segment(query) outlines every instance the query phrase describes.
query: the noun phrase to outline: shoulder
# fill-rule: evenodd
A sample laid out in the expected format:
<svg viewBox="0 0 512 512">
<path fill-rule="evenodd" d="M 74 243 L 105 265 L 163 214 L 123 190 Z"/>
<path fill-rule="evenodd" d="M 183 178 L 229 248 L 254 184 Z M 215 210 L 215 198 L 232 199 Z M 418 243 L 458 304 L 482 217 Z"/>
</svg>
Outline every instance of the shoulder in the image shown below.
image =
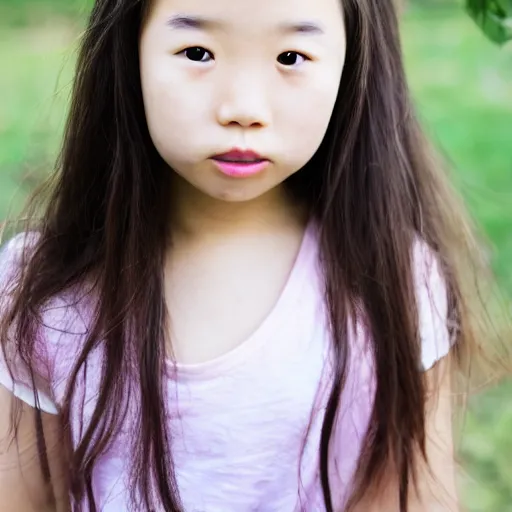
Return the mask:
<svg viewBox="0 0 512 512">
<path fill-rule="evenodd" d="M 0 284 L 5 285 L 11 284 L 13 280 L 18 274 L 23 267 L 24 262 L 36 245 L 39 238 L 39 233 L 35 232 L 23 232 L 18 234 L 0 246 Z"/>
<path fill-rule="evenodd" d="M 424 240 L 417 238 L 412 248 L 412 265 L 418 312 L 419 329 L 421 342 L 421 355 L 422 369 L 426 370 L 430 368 L 439 360 L 447 355 L 452 345 L 448 327 L 448 292 L 446 278 L 444 274 L 439 256 Z"/>
<path fill-rule="evenodd" d="M 38 309 L 31 361 L 32 369 L 35 374 L 31 374 L 21 347 L 21 341 L 17 339 L 12 328 L 7 332 L 8 338 L 3 345 L 4 350 L 0 357 L 0 383 L 11 390 L 16 396 L 34 407 L 34 391 L 32 383 L 34 378 L 42 410 L 55 413 L 68 371 L 72 366 L 88 331 L 89 304 L 86 295 L 79 286 L 57 294 L 44 302 Z M 9 308 L 17 289 L 23 268 L 29 263 L 32 252 L 37 245 L 40 234 L 31 232 L 17 235 L 2 246 L 0 250 L 0 316 L 4 315 Z"/>
<path fill-rule="evenodd" d="M 87 294 L 84 287 L 77 285 L 59 293 L 45 301 L 41 306 L 39 311 L 44 329 L 50 331 L 57 331 L 70 330 L 73 334 L 83 333 L 86 326 L 84 315 L 88 305 Z M 2 299 L 10 300 L 19 282 L 20 274 L 30 261 L 31 256 L 40 238 L 40 234 L 36 232 L 23 232 L 13 237 L 0 248 L 0 285 L 2 285 Z"/>
</svg>

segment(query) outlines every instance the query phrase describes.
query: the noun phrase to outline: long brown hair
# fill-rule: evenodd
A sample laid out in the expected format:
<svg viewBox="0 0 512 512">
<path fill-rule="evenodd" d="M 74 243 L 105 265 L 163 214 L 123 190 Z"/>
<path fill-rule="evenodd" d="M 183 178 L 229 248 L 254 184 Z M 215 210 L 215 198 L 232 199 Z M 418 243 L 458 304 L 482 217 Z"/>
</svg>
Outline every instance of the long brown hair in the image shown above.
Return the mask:
<svg viewBox="0 0 512 512">
<path fill-rule="evenodd" d="M 167 317 L 163 288 L 163 261 L 168 230 L 169 174 L 152 143 L 145 120 L 139 76 L 138 39 L 148 0 L 96 0 L 82 41 L 62 151 L 50 186 L 35 196 L 45 208 L 30 229 L 36 229 L 40 235 L 27 258 L 9 311 L 4 313 L 0 334 L 4 351 L 8 332 L 24 362 L 34 370 L 34 334 L 39 327 L 41 307 L 54 296 L 84 281 L 92 282 L 97 308 L 86 341 L 72 370 L 61 413 L 68 423 L 78 376 L 100 339 L 104 352 L 103 370 L 95 410 L 70 459 L 71 493 L 78 509 L 85 500 L 95 510 L 91 476 L 98 458 L 113 440 L 125 413 L 130 393 L 136 393 L 140 401 L 139 420 L 134 428 L 133 482 L 145 510 L 163 506 L 166 511 L 181 511 L 165 419 L 163 383 Z M 400 478 L 400 510 L 404 511 L 418 455 L 425 454 L 425 382 L 418 366 L 420 355 L 417 311 L 410 256 L 414 241 L 418 236 L 435 252 L 447 283 L 454 359 L 467 374 L 467 356 L 476 349 L 477 332 L 465 283 L 479 265 L 479 254 L 462 210 L 418 126 L 404 74 L 394 0 L 344 0 L 348 53 L 336 103 L 325 138 L 312 160 L 285 184 L 293 194 L 305 201 L 320 227 L 320 241 L 333 346 L 337 364 L 321 436 L 321 479 L 327 511 L 334 510 L 328 476 L 329 444 L 345 379 L 348 346 L 345 342 L 348 320 L 356 315 L 356 304 L 363 305 L 370 331 L 376 374 L 377 395 L 350 503 L 355 504 L 380 478 L 391 455 Z"/>
</svg>

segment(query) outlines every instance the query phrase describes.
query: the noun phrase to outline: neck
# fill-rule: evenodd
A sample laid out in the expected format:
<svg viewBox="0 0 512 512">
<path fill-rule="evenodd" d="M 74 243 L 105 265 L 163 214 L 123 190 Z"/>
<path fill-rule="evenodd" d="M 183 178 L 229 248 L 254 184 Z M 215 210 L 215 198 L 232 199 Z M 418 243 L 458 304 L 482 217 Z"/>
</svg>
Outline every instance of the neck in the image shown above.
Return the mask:
<svg viewBox="0 0 512 512">
<path fill-rule="evenodd" d="M 285 190 L 283 185 L 276 187 L 257 198 L 245 201 L 225 201 L 207 196 L 177 175 L 173 180 L 172 208 L 171 212 L 172 220 L 172 238 L 176 241 L 194 241 L 221 236 L 228 237 L 261 232 L 276 232 L 289 229 L 303 229 L 306 222 L 306 216 L 303 208 L 297 205 Z"/>
</svg>

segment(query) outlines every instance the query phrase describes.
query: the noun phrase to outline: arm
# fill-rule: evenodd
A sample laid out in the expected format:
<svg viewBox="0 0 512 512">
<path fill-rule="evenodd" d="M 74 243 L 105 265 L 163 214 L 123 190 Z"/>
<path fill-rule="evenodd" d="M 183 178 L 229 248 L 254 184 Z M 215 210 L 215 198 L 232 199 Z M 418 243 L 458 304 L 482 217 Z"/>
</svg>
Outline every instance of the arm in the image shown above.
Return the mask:
<svg viewBox="0 0 512 512">
<path fill-rule="evenodd" d="M 430 468 L 426 468 L 424 463 L 418 468 L 418 481 L 419 493 L 415 492 L 411 485 L 409 493 L 408 512 L 459 512 L 460 508 L 457 494 L 455 465 L 453 449 L 452 426 L 451 388 L 450 377 L 450 355 L 441 360 L 425 374 L 429 391 L 426 406 L 426 449 Z M 398 512 L 399 508 L 398 497 L 398 481 L 396 472 L 389 470 L 390 478 L 386 481 L 379 492 L 370 499 L 358 505 L 355 512 Z"/>
<path fill-rule="evenodd" d="M 45 484 L 40 467 L 37 445 L 35 422 L 35 410 L 26 404 L 19 402 L 21 409 L 21 418 L 15 441 L 9 433 L 10 421 L 10 412 L 13 400 L 17 400 L 7 389 L 0 385 L 0 494 L 2 498 L 0 502 L 0 512 L 62 512 L 70 510 L 63 446 L 64 445 L 60 419 L 57 415 L 42 413 L 42 420 L 54 493 L 57 502 L 54 506 L 48 501 L 51 494 L 48 484 Z"/>
<path fill-rule="evenodd" d="M 426 417 L 427 453 L 430 469 L 422 467 L 419 480 L 420 496 L 411 495 L 410 504 L 410 512 L 459 512 L 460 508 L 456 483 L 456 466 L 453 442 L 452 425 L 452 399 L 450 361 L 450 355 L 438 362 L 437 366 L 426 372 L 427 387 L 430 398 L 427 399 L 426 408 Z"/>
</svg>

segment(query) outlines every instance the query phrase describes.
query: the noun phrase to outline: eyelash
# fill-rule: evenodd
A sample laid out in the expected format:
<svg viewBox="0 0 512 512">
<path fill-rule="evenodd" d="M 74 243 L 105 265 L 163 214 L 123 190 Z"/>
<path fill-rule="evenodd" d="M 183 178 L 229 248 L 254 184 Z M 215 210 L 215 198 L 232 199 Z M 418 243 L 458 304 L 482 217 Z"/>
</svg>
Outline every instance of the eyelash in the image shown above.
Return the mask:
<svg viewBox="0 0 512 512">
<path fill-rule="evenodd" d="M 311 60 L 309 57 L 304 54 L 300 52 L 294 51 L 288 51 L 280 54 L 277 59 L 280 64 L 286 67 L 295 67 L 292 65 L 290 66 L 282 63 L 279 60 L 280 57 L 286 55 L 295 55 L 303 59 L 303 63 Z"/>
<path fill-rule="evenodd" d="M 193 47 L 189 47 L 185 49 L 178 53 L 178 55 L 182 55 L 187 57 L 187 52 L 190 52 L 192 50 L 198 50 L 205 53 L 204 57 L 205 56 L 209 56 L 209 60 L 204 61 L 202 58 L 198 60 L 191 59 L 188 57 L 192 62 L 204 62 L 202 63 L 208 62 L 214 58 L 213 54 L 209 51 L 202 47 L 198 46 Z M 293 65 L 282 64 L 284 63 L 279 60 L 279 58 L 286 55 L 290 56 L 291 55 L 295 55 L 303 59 L 303 63 L 312 60 L 308 56 L 300 52 L 294 51 L 286 51 L 288 52 L 283 52 L 279 55 L 277 59 L 280 64 L 285 67 L 290 68 L 295 66 Z"/>
<path fill-rule="evenodd" d="M 178 55 L 182 55 L 186 57 L 187 57 L 187 52 L 189 52 L 192 50 L 199 50 L 204 52 L 211 57 L 209 58 L 213 60 L 213 54 L 204 48 L 202 47 L 196 46 L 194 47 L 189 47 L 185 49 L 178 53 Z M 189 58 L 189 60 L 193 61 L 194 62 L 209 62 L 207 61 L 203 61 L 202 59 L 198 60 L 194 60 Z"/>
</svg>

